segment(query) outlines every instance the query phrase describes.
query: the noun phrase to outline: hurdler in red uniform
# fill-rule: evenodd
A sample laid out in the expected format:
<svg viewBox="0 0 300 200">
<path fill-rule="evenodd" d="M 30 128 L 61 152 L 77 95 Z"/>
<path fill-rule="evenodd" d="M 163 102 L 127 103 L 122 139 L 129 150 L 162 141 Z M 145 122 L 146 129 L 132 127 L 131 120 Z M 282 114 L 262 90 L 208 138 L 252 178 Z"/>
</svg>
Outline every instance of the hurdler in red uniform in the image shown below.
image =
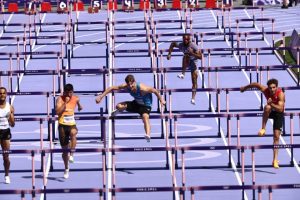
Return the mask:
<svg viewBox="0 0 300 200">
<path fill-rule="evenodd" d="M 265 135 L 265 131 L 266 125 L 268 118 L 270 118 L 274 120 L 273 127 L 273 143 L 274 145 L 278 145 L 284 118 L 285 96 L 285 95 L 282 90 L 278 87 L 278 80 L 276 79 L 271 79 L 267 81 L 267 86 L 265 86 L 255 82 L 240 88 L 240 91 L 243 92 L 248 89 L 251 88 L 257 88 L 263 93 L 267 100 L 267 103 L 264 108 L 262 123 L 262 127 L 259 131 L 258 134 L 259 136 L 263 136 Z M 274 168 L 279 168 L 278 159 L 278 149 L 274 149 L 273 152 L 273 160 L 272 164 Z"/>
</svg>

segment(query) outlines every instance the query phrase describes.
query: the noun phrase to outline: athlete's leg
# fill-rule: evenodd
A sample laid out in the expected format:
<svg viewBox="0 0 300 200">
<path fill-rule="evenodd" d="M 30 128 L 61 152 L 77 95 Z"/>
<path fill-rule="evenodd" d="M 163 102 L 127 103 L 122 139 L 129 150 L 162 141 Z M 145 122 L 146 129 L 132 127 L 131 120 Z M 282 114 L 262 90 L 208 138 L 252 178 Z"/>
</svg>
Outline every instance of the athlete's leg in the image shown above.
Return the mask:
<svg viewBox="0 0 300 200">
<path fill-rule="evenodd" d="M 146 135 L 150 136 L 151 126 L 150 125 L 149 114 L 145 113 L 142 115 L 143 124 L 144 122 L 144 127 Z"/>
<path fill-rule="evenodd" d="M 72 151 L 76 148 L 77 142 L 77 136 L 76 138 L 78 131 L 76 127 L 77 126 L 73 126 L 70 131 L 70 142 L 69 146 L 71 150 L 70 157 L 70 162 L 74 162 L 73 156 L 74 152 Z"/>
<path fill-rule="evenodd" d="M 59 134 L 60 144 L 62 149 L 68 149 L 69 144 L 69 140 L 65 132 L 64 126 L 60 125 L 59 124 L 58 131 L 59 129 Z M 62 158 L 64 163 L 65 169 L 69 169 L 69 161 L 68 163 L 69 157 L 69 153 L 66 151 L 65 150 L 62 154 Z"/>
<path fill-rule="evenodd" d="M 193 90 L 197 90 L 198 86 L 197 81 L 198 77 L 198 73 L 197 70 L 192 70 L 191 74 L 192 84 L 192 88 Z M 192 91 L 192 100 L 194 100 L 195 102 L 196 91 Z"/>
<path fill-rule="evenodd" d="M 259 136 L 264 136 L 265 134 L 265 130 L 267 121 L 271 112 L 271 106 L 269 105 L 265 105 L 262 119 L 262 126 L 258 133 Z"/>
<path fill-rule="evenodd" d="M 9 176 L 9 170 L 10 166 L 9 153 L 3 153 L 3 162 L 5 174 L 5 176 Z M 1 142 L 1 146 L 3 151 L 8 151 L 10 148 L 10 140 L 0 140 Z"/>
</svg>

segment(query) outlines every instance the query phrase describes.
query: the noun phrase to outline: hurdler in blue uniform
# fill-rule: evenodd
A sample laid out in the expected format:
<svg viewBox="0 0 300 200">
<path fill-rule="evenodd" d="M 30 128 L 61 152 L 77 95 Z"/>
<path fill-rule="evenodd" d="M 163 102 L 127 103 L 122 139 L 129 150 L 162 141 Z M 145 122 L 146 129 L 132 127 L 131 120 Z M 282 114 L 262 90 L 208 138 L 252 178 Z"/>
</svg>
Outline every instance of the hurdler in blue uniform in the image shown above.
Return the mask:
<svg viewBox="0 0 300 200">
<path fill-rule="evenodd" d="M 150 126 L 149 115 L 151 111 L 152 103 L 152 93 L 154 93 L 160 101 L 161 105 L 165 105 L 165 101 L 164 100 L 156 89 L 152 87 L 146 86 L 146 85 L 142 83 L 136 82 L 134 76 L 132 75 L 127 75 L 125 79 L 125 83 L 118 86 L 113 86 L 108 88 L 100 95 L 96 98 L 96 103 L 100 103 L 105 96 L 114 90 L 128 89 L 127 90 L 134 99 L 133 101 L 129 101 L 121 102 L 116 105 L 116 110 L 112 112 L 112 116 L 114 116 L 119 112 L 121 112 L 125 110 L 129 112 L 138 113 L 139 113 L 142 118 L 144 125 L 145 133 L 145 138 L 149 143 L 150 139 Z"/>
</svg>

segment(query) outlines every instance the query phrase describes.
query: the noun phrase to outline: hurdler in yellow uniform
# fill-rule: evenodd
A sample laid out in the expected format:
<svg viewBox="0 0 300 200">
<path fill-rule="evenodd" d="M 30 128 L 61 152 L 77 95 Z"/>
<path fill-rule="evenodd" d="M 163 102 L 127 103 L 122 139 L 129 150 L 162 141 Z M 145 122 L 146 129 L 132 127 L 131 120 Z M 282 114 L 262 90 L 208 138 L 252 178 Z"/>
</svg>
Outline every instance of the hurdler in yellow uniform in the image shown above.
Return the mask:
<svg viewBox="0 0 300 200">
<path fill-rule="evenodd" d="M 59 136 L 60 142 L 62 149 L 68 149 L 66 148 L 75 149 L 77 143 L 76 136 L 78 131 L 76 125 L 75 117 L 74 116 L 74 112 L 77 105 L 78 107 L 78 111 L 82 110 L 82 107 L 79 101 L 79 97 L 75 95 L 73 95 L 74 90 L 72 85 L 70 84 L 66 84 L 64 88 L 64 92 L 63 95 L 58 97 L 56 104 L 56 114 L 58 115 L 58 119 L 59 127 L 58 125 Z M 68 178 L 69 176 L 69 162 L 74 162 L 73 153 L 72 151 L 69 156 L 68 152 L 63 152 L 62 155 L 65 167 L 64 178 Z"/>
</svg>

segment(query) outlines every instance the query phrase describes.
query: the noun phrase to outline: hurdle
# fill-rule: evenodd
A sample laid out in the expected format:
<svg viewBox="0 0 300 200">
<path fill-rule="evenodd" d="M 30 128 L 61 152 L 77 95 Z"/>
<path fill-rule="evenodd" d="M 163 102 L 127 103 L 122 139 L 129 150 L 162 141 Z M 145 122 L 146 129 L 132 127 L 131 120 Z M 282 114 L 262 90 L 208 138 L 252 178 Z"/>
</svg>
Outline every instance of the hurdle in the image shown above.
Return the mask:
<svg viewBox="0 0 300 200">
<path fill-rule="evenodd" d="M 106 49 L 109 49 L 108 48 L 108 40 L 107 40 L 109 33 L 108 23 L 103 21 L 98 21 L 96 22 L 78 22 L 73 24 L 72 26 L 73 28 L 71 42 L 71 48 L 72 49 L 68 50 L 68 60 L 72 58 L 107 58 L 107 50 L 106 51 L 106 55 L 88 55 L 84 56 L 74 55 L 74 49 L 76 45 L 81 45 L 79 46 L 88 45 L 101 45 L 105 44 Z M 105 27 L 106 28 L 95 30 L 98 31 L 105 31 L 105 36 L 106 34 L 105 41 L 76 41 L 76 32 L 75 25 L 77 28 L 79 24 L 85 24 L 100 25 L 104 25 Z M 96 31 L 94 30 L 89 30 L 92 31 Z"/>
<path fill-rule="evenodd" d="M 101 200 L 105 199 L 106 189 L 106 172 L 105 167 L 103 169 L 102 175 L 103 187 L 101 188 L 83 188 L 55 189 L 57 188 L 48 189 L 46 188 L 47 182 L 45 170 L 45 162 L 43 162 L 42 170 L 37 170 L 35 167 L 35 163 L 34 161 L 35 155 L 40 154 L 42 158 L 42 160 L 46 158 L 45 157 L 46 153 L 61 153 L 65 150 L 59 149 L 47 149 L 31 150 L 22 149 L 18 150 L 10 150 L 7 152 L 0 151 L 1 153 L 18 154 L 30 154 L 32 159 L 31 158 L 32 169 L 30 170 L 32 173 L 32 178 L 31 180 L 32 184 L 32 188 L 30 189 L 14 190 L 13 189 L 9 190 L 2 190 L 1 189 L 0 194 L 21 194 L 21 198 L 23 199 L 25 198 L 25 194 L 31 194 L 33 199 L 35 199 L 36 195 L 39 194 L 43 194 L 46 199 L 46 195 L 49 195 L 55 193 L 67 194 L 68 193 L 98 193 L 99 195 L 99 199 Z M 35 172 L 42 172 L 43 174 L 43 189 L 36 189 Z M 105 149 L 97 148 L 93 148 L 89 149 L 78 149 L 77 152 L 83 152 L 81 153 L 92 152 L 101 152 L 105 154 Z M 106 163 L 105 159 L 104 159 L 102 163 L 103 167 Z M 102 158 L 106 158 L 104 156 Z"/>
<path fill-rule="evenodd" d="M 255 14 L 254 11 L 259 9 L 260 13 L 262 19 L 264 15 L 263 14 L 264 9 L 263 7 L 253 6 L 247 6 L 245 7 L 231 7 L 225 8 L 227 7 L 221 8 L 220 8 L 222 16 L 221 19 L 221 28 L 224 29 L 224 32 L 227 30 L 225 30 L 228 26 L 228 28 L 231 28 L 231 11 L 236 10 L 251 10 L 252 12 L 252 20 L 253 22 L 251 26 L 249 27 L 255 28 L 256 22 L 255 18 Z M 227 15 L 227 22 L 226 19 L 226 10 L 228 14 Z"/>
<path fill-rule="evenodd" d="M 23 40 L 23 42 L 24 46 L 26 46 L 27 40 L 29 40 L 30 51 L 32 51 L 32 40 L 35 40 L 36 43 L 38 39 L 58 39 L 60 38 L 62 46 L 64 42 L 65 46 L 69 41 L 69 31 L 67 31 L 67 23 L 53 22 L 55 23 L 34 23 L 36 22 L 28 24 L 26 23 L 16 23 L 4 24 L 0 24 L 3 28 L 3 32 L 6 27 L 23 27 L 23 31 L 14 31 L 10 32 L 6 30 L 4 31 L 7 33 L 24 33 Z M 65 34 L 64 39 L 65 41 L 63 42 L 61 38 L 63 36 L 38 36 L 37 33 L 38 32 L 37 27 L 38 26 L 40 27 L 39 31 L 42 31 L 42 25 L 46 26 L 49 25 L 62 25 L 65 27 L 64 32 Z M 31 28 L 32 27 L 34 27 L 34 36 L 31 29 Z M 45 43 L 45 45 L 50 45 L 54 43 L 52 43 Z M 4 39 L 11 39 L 8 37 L 4 37 Z M 25 51 L 26 48 L 24 47 L 24 51 Z M 27 37 L 27 33 L 29 34 Z M 28 31 L 27 29 L 28 26 Z"/>
<path fill-rule="evenodd" d="M 177 167 L 176 169 L 181 169 L 181 186 L 169 186 L 161 187 L 153 186 L 135 187 L 119 188 L 113 187 L 108 190 L 113 193 L 113 199 L 115 199 L 115 193 L 120 192 L 180 192 L 180 199 L 184 199 L 185 191 L 191 191 L 191 200 L 195 199 L 195 191 L 208 190 L 220 190 L 224 189 L 229 190 L 240 190 L 242 193 L 242 199 L 245 194 L 245 190 L 253 190 L 253 198 L 255 198 L 255 190 L 258 190 L 259 199 L 261 199 L 261 192 L 262 188 L 268 189 L 270 199 L 272 199 L 272 190 L 269 188 L 282 188 L 280 189 L 289 188 L 299 188 L 293 184 L 286 184 L 273 186 L 269 185 L 268 186 L 260 185 L 255 185 L 255 159 L 254 155 L 255 149 L 262 149 L 285 148 L 290 148 L 290 145 L 259 145 L 257 146 L 195 146 L 173 147 L 150 147 L 116 148 L 108 149 L 115 153 L 117 152 L 146 152 L 155 151 L 172 151 L 172 156 L 174 159 L 174 151 L 181 151 L 181 167 Z M 186 186 L 186 180 L 185 169 L 202 168 L 199 166 L 186 166 L 185 161 L 185 154 L 187 151 L 216 150 L 239 150 L 240 148 L 242 151 L 242 181 L 241 185 L 225 185 L 211 186 Z M 252 172 L 252 185 L 245 185 L 245 169 L 244 156 L 245 150 L 251 150 L 251 156 L 252 160 L 251 164 Z M 300 148 L 300 145 L 292 145 L 293 148 Z M 176 172 L 172 171 L 172 178 L 173 180 Z M 175 170 L 175 162 L 173 161 L 172 164 Z M 112 181 L 115 183 L 115 176 Z"/>
<path fill-rule="evenodd" d="M 237 19 L 236 22 L 236 28 L 238 32 L 241 27 L 239 24 L 241 23 L 239 22 L 253 22 L 253 24 L 256 22 L 261 22 L 261 29 L 263 34 L 262 35 L 262 40 L 264 40 L 264 31 L 265 33 L 264 26 L 264 22 L 269 22 L 269 20 L 272 24 L 272 32 L 274 32 L 274 27 L 275 19 L 273 18 L 255 18 L 251 19 Z"/>
<path fill-rule="evenodd" d="M 189 29 L 194 30 L 200 30 L 213 29 L 217 28 L 217 30 L 220 26 L 219 23 L 219 14 L 220 8 L 203 8 L 197 7 L 197 5 L 194 6 L 196 7 L 187 7 L 184 9 L 183 10 L 186 21 L 189 15 L 189 21 L 190 21 L 189 25 Z M 209 10 L 216 11 L 216 20 L 217 20 L 215 25 L 209 26 L 196 26 L 192 24 L 192 21 L 196 21 L 195 16 L 193 19 L 193 15 L 197 13 L 204 12 L 208 11 Z M 186 1 L 189 2 L 189 0 Z"/>
<path fill-rule="evenodd" d="M 25 196 L 26 194 L 30 194 L 34 200 L 37 194 L 43 194 L 41 195 L 48 194 L 72 194 L 91 193 L 97 193 L 99 196 L 99 200 L 103 200 L 105 196 L 105 189 L 103 188 L 65 188 L 63 189 L 59 188 L 55 188 L 53 189 L 28 189 L 26 190 L 22 189 L 16 190 L 12 189 L 3 191 L 0 191 L 1 194 L 9 194 L 7 195 L 19 194 L 21 198 L 21 200 L 25 200 Z"/>
<path fill-rule="evenodd" d="M 185 159 L 184 155 L 186 151 L 201 150 L 218 150 L 237 149 L 237 146 L 203 146 L 201 147 L 152 147 L 118 148 L 111 148 L 106 150 L 101 148 L 82 149 L 78 149 L 78 152 L 104 152 L 108 151 L 115 152 L 139 152 L 162 151 L 166 151 L 168 150 L 173 152 L 176 150 L 182 152 L 182 163 L 181 167 L 182 173 L 181 172 L 182 180 L 182 186 L 178 187 L 173 186 L 161 187 L 154 186 L 150 187 L 134 188 L 136 187 L 126 188 L 107 188 L 108 192 L 112 192 L 113 196 L 118 192 L 167 192 L 181 191 L 182 198 L 185 194 L 184 191 L 191 191 L 191 199 L 195 198 L 194 197 L 194 192 L 200 190 L 220 190 L 224 189 L 224 185 L 210 186 L 194 186 L 196 185 L 188 186 L 186 184 L 185 169 L 190 167 L 185 165 Z M 296 184 L 268 185 L 269 186 L 255 184 L 255 178 L 252 180 L 254 184 L 250 185 L 244 185 L 244 170 L 242 170 L 242 175 L 243 185 L 226 185 L 225 189 L 230 190 L 238 190 L 243 191 L 241 195 L 244 195 L 244 190 L 258 190 L 259 199 L 261 199 L 261 191 L 263 188 L 268 189 L 270 199 L 272 196 L 272 188 L 276 189 L 299 188 Z M 257 146 L 243 146 L 239 148 L 246 150 L 251 150 L 252 164 L 252 178 L 255 177 L 255 159 L 253 150 L 257 149 L 272 148 L 300 148 L 300 145 L 291 145 L 293 146 L 280 145 L 276 146 L 272 145 L 261 145 Z M 11 150 L 8 152 L 2 152 L 0 153 L 21 154 L 31 154 L 32 159 L 31 162 L 33 162 L 35 154 L 41 154 L 42 156 L 46 153 L 60 153 L 64 151 L 60 149 L 44 149 L 42 150 Z M 32 166 L 33 173 L 32 184 L 33 190 L 35 190 L 35 182 L 34 177 L 35 171 L 34 162 Z M 1 194 L 14 194 L 19 193 L 11 190 L 0 191 Z M 50 193 L 47 188 L 46 192 L 46 185 L 44 184 L 44 192 L 49 194 Z M 106 188 L 105 182 L 103 181 L 103 188 Z M 105 179 L 105 173 L 103 173 L 103 180 L 107 179 Z M 28 194 L 35 194 L 35 192 L 28 192 Z M 76 191 L 76 189 L 71 190 L 66 192 Z M 82 188 L 83 192 L 88 189 Z M 175 162 L 172 162 L 173 167 L 174 166 Z M 172 172 L 175 177 L 174 170 Z M 43 175 L 43 176 L 45 180 L 45 175 Z M 24 196 L 24 190 L 22 193 Z M 242 164 L 244 165 L 244 161 Z"/>
<path fill-rule="evenodd" d="M 232 185 L 202 186 L 178 187 L 141 187 L 133 188 L 135 187 L 121 188 L 110 188 L 109 191 L 114 194 L 114 200 L 116 193 L 132 193 L 136 192 L 140 193 L 159 192 L 171 192 L 175 191 L 186 192 L 190 192 L 191 200 L 195 200 L 195 192 L 200 191 L 210 191 L 227 190 L 231 191 L 244 189 L 247 190 L 258 189 L 258 200 L 262 200 L 262 195 L 261 197 L 262 190 L 267 190 L 270 196 L 273 190 L 288 189 L 298 189 L 300 184 L 279 184 L 277 185 L 259 185 L 253 186 L 249 185 L 239 186 Z M 17 189 L 1 190 L 0 193 L 3 194 L 7 194 L 11 195 L 16 194 L 20 195 L 21 199 L 24 200 L 27 193 L 35 197 L 36 194 L 42 194 L 46 193 L 51 194 L 71 194 L 78 193 L 76 194 L 85 193 L 98 193 L 100 200 L 103 200 L 105 193 L 105 188 L 69 188 L 59 189 L 53 188 L 55 189 L 26 189 L 28 190 L 21 189 Z"/>
</svg>

